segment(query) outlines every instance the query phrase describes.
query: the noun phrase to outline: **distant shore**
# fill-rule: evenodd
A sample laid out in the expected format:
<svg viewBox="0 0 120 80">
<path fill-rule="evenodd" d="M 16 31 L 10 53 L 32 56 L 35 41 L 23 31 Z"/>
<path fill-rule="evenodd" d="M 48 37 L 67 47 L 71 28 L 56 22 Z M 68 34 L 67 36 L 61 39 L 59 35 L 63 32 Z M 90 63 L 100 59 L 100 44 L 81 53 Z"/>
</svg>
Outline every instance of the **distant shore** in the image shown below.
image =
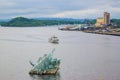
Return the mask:
<svg viewBox="0 0 120 80">
<path fill-rule="evenodd" d="M 106 29 L 108 28 L 101 29 L 103 28 L 97 29 L 93 28 L 95 27 L 91 27 L 83 28 L 85 27 L 81 28 L 83 27 L 70 26 L 66 26 L 66 27 L 61 28 L 57 28 L 60 30 L 67 31 L 81 31 L 87 33 L 101 34 L 105 35 L 109 35 L 120 36 L 120 28 Z"/>
<path fill-rule="evenodd" d="M 99 32 L 87 30 L 86 30 L 82 32 L 91 33 L 98 34 L 109 35 L 120 36 L 120 32 Z"/>
</svg>

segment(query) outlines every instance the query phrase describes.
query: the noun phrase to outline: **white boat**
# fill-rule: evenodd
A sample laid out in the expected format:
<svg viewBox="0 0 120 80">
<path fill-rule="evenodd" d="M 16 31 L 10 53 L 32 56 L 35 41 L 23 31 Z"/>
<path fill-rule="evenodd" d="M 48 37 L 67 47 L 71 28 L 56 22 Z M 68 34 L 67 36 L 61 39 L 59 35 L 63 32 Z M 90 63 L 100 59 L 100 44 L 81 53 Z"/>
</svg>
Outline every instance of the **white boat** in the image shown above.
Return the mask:
<svg viewBox="0 0 120 80">
<path fill-rule="evenodd" d="M 59 43 L 59 39 L 55 36 L 53 36 L 49 38 L 49 42 L 54 43 Z"/>
</svg>

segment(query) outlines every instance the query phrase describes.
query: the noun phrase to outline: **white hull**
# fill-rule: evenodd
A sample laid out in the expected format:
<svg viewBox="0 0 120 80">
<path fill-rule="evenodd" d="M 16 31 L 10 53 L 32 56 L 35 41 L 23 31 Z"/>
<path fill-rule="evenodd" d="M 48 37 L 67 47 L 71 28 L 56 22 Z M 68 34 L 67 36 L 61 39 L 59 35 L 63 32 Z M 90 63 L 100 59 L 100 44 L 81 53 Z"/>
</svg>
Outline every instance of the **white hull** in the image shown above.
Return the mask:
<svg viewBox="0 0 120 80">
<path fill-rule="evenodd" d="M 59 43 L 59 39 L 56 37 L 51 37 L 50 39 L 49 37 L 49 42 L 52 43 Z"/>
</svg>

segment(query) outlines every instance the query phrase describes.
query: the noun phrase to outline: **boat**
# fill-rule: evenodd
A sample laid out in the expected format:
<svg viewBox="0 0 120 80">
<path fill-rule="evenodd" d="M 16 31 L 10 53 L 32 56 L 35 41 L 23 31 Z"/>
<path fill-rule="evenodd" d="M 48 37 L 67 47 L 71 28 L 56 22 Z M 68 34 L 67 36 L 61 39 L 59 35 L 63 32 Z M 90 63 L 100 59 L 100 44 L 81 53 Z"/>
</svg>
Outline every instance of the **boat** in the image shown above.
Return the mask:
<svg viewBox="0 0 120 80">
<path fill-rule="evenodd" d="M 50 37 L 48 41 L 51 43 L 59 43 L 59 41 L 58 36 L 57 38 L 54 34 L 54 36 Z"/>
<path fill-rule="evenodd" d="M 32 68 L 29 73 L 29 74 L 38 75 L 55 75 L 59 69 L 60 61 L 60 59 L 55 58 L 51 57 L 53 56 L 53 52 L 56 50 L 54 48 L 51 53 L 47 54 L 46 54 L 42 57 L 39 58 L 36 64 L 33 64 L 32 61 L 29 61 L 32 66 Z"/>
<path fill-rule="evenodd" d="M 63 27 L 60 28 L 59 26 L 58 30 L 70 30 L 70 28 L 74 28 L 74 26 L 70 25 Z"/>
<path fill-rule="evenodd" d="M 62 30 L 69 31 L 79 31 L 80 30 L 80 26 L 78 25 L 67 25 L 69 26 L 62 27 L 60 28 L 59 26 L 58 30 Z"/>
</svg>

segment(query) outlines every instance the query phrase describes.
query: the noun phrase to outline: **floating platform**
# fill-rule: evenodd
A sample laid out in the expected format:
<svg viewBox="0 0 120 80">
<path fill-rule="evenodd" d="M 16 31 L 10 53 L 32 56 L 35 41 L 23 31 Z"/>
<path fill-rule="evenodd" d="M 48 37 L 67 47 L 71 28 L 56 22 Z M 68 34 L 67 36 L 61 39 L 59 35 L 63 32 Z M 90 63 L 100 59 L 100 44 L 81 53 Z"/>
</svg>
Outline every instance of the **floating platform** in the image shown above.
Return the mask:
<svg viewBox="0 0 120 80">
<path fill-rule="evenodd" d="M 34 75 L 52 75 L 56 74 L 59 68 L 58 67 L 54 69 L 52 69 L 47 71 L 45 70 L 41 73 L 38 71 L 30 71 L 29 74 Z"/>
<path fill-rule="evenodd" d="M 53 53 L 55 50 L 54 48 L 50 54 L 45 54 L 44 56 L 39 58 L 36 64 L 33 64 L 30 60 L 30 64 L 34 67 L 30 70 L 29 74 L 36 75 L 52 75 L 56 74 L 59 69 L 60 61 L 60 59 L 54 58 L 52 57 Z"/>
</svg>

